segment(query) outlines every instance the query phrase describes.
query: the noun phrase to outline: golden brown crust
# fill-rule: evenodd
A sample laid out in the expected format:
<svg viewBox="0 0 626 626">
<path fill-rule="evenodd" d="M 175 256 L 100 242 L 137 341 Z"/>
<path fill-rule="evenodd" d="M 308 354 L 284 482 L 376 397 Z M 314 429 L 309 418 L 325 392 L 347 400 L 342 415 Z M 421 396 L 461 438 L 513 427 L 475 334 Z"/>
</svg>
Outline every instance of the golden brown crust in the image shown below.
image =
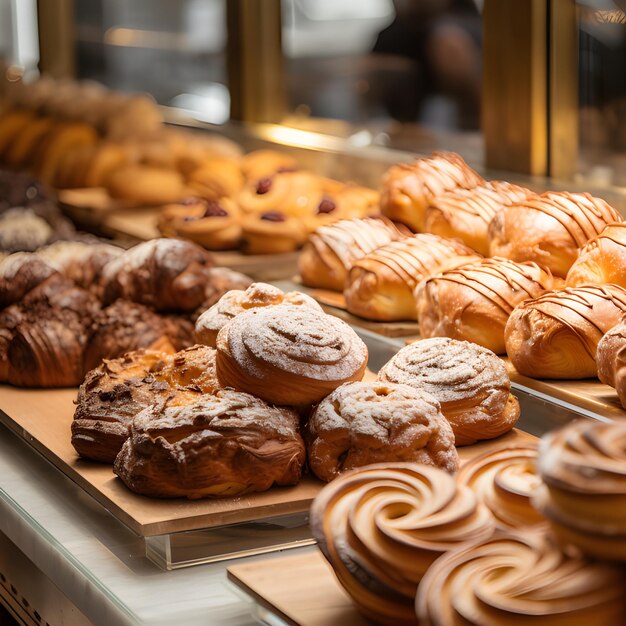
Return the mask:
<svg viewBox="0 0 626 626">
<path fill-rule="evenodd" d="M 185 196 L 185 186 L 181 175 L 173 170 L 160 167 L 151 167 L 143 165 L 130 165 L 113 171 L 107 178 L 107 190 L 113 198 L 120 199 L 136 205 L 158 206 L 176 202 Z"/>
<path fill-rule="evenodd" d="M 130 436 L 115 460 L 114 471 L 130 489 L 138 493 L 155 497 L 179 497 L 196 498 L 229 496 L 267 490 L 274 484 L 290 486 L 299 482 L 305 458 L 304 445 L 299 433 L 299 415 L 291 409 L 273 407 L 248 394 L 227 390 L 220 390 L 214 395 L 189 396 L 176 402 L 165 401 L 148 408 L 134 418 L 130 431 Z"/>
<path fill-rule="evenodd" d="M 194 314 L 195 318 L 212 306 L 228 291 L 245 289 L 252 284 L 253 280 L 249 276 L 225 267 L 213 267 L 208 272 L 208 281 L 205 287 L 205 297 L 203 302 Z"/>
<path fill-rule="evenodd" d="M 495 438 L 511 430 L 519 418 L 520 410 L 518 401 L 510 392 L 510 380 L 503 361 L 492 352 L 476 344 L 444 338 L 433 338 L 417 341 L 403 348 L 379 371 L 378 380 L 406 384 L 432 395 L 441 403 L 442 412 L 451 424 L 455 435 L 456 445 L 468 445 L 478 440 Z"/>
<path fill-rule="evenodd" d="M 245 179 L 238 161 L 232 159 L 214 158 L 204 163 L 189 174 L 187 181 L 190 188 L 201 197 L 210 200 L 219 200 L 223 198 L 234 198 L 244 186 Z"/>
<path fill-rule="evenodd" d="M 242 157 L 241 162 L 241 168 L 247 180 L 255 182 L 263 178 L 270 177 L 278 172 L 294 170 L 298 169 L 298 164 L 295 158 L 285 153 L 272 150 L 255 150 Z"/>
<path fill-rule="evenodd" d="M 498 354 L 505 353 L 504 331 L 506 323 L 514 308 L 524 300 L 537 297 L 546 291 L 561 287 L 563 281 L 534 263 L 516 263 L 507 259 L 492 258 L 451 269 L 422 282 L 416 290 L 417 318 L 422 338 L 441 336 L 474 342 Z"/>
<path fill-rule="evenodd" d="M 250 213 L 242 217 L 242 251 L 248 254 L 272 254 L 292 252 L 301 247 L 306 240 L 307 234 L 303 222 L 298 218 L 274 211 L 259 213 Z"/>
<path fill-rule="evenodd" d="M 548 292 L 532 300 L 528 300 L 517 306 L 511 315 L 505 329 L 505 342 L 508 356 L 519 373 L 535 378 L 574 379 L 593 377 L 597 376 L 596 353 L 598 344 L 604 333 L 617 324 L 626 310 L 626 289 L 615 285 L 584 285 L 574 288 L 569 288 Z"/>
<path fill-rule="evenodd" d="M 615 388 L 617 394 L 622 406 L 626 408 L 626 325 L 623 317 L 621 322 L 609 330 L 602 338 L 598 344 L 596 355 L 596 359 L 598 371 L 598 378 L 603 382 Z"/>
</svg>

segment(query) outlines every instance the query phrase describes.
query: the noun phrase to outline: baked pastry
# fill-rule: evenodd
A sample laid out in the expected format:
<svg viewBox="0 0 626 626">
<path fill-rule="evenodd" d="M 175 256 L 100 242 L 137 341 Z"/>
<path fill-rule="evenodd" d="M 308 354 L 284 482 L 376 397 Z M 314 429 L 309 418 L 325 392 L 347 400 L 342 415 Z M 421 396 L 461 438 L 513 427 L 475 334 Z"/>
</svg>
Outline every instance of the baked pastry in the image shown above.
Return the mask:
<svg viewBox="0 0 626 626">
<path fill-rule="evenodd" d="M 55 235 L 53 227 L 44 219 L 36 215 L 31 209 L 14 208 L 4 212 L 0 216 L 0 250 L 11 253 L 20 251 L 31 252 L 54 241 Z"/>
<path fill-rule="evenodd" d="M 598 377 L 600 381 L 609 385 L 616 390 L 620 403 L 626 408 L 626 357 L 626 324 L 624 316 L 619 323 L 608 331 L 601 339 L 598 344 L 596 355 L 596 360 L 598 372 Z"/>
<path fill-rule="evenodd" d="M 494 515 L 498 527 L 505 530 L 545 530 L 547 520 L 536 510 L 531 501 L 542 481 L 536 471 L 537 443 L 507 447 L 480 455 L 463 464 L 458 475 L 458 481 L 471 488 Z"/>
<path fill-rule="evenodd" d="M 29 292 L 47 279 L 58 273 L 51 265 L 37 255 L 31 253 L 19 252 L 7 256 L 0 261 L 0 309 L 8 306 L 19 301 Z"/>
<path fill-rule="evenodd" d="M 564 278 L 577 257 L 578 249 L 601 232 L 608 223 L 623 221 L 620 214 L 603 200 L 586 193 L 546 192 L 540 195 L 528 198 L 522 202 L 504 208 L 495 215 L 489 227 L 489 244 L 490 256 L 504 257 L 518 262 L 533 261 L 550 270 L 557 276 Z"/>
<path fill-rule="evenodd" d="M 218 200 L 208 200 L 200 198 L 188 198 L 176 204 L 171 204 L 164 207 L 159 216 L 158 228 L 163 235 L 171 237 L 181 237 L 192 241 L 212 250 L 222 250 L 236 248 L 241 240 L 242 229 L 241 224 L 241 213 L 238 205 L 228 198 L 222 198 Z"/>
<path fill-rule="evenodd" d="M 432 338 L 418 341 L 403 348 L 379 371 L 378 380 L 406 384 L 432 395 L 441 403 L 442 412 L 451 424 L 455 435 L 456 445 L 467 445 L 483 439 L 495 438 L 511 430 L 519 418 L 520 412 L 519 402 L 510 392 L 510 381 L 504 362 L 492 352 L 476 344 L 445 338 Z"/>
<path fill-rule="evenodd" d="M 225 387 L 232 387 L 255 395 L 272 404 L 300 406 L 317 403 L 342 383 L 359 380 L 363 377 L 368 357 L 367 347 L 350 326 L 339 319 L 316 310 L 311 307 L 282 304 L 275 306 L 252 309 L 238 315 L 219 332 L 217 339 L 217 371 L 220 384 Z"/>
<path fill-rule="evenodd" d="M 495 214 L 505 206 L 521 202 L 533 194 L 530 190 L 504 181 L 487 181 L 471 189 L 458 188 L 435 197 L 424 212 L 424 231 L 446 237 L 460 239 L 467 245 L 483 255 L 489 256 L 488 227 Z"/>
<path fill-rule="evenodd" d="M 210 200 L 219 200 L 223 198 L 234 198 L 244 186 L 245 179 L 238 162 L 232 159 L 214 158 L 192 171 L 187 178 L 187 183 L 191 189 L 201 197 Z"/>
<path fill-rule="evenodd" d="M 205 286 L 205 296 L 203 302 L 194 313 L 194 318 L 196 318 L 202 313 L 215 304 L 223 295 L 232 290 L 241 290 L 245 289 L 252 284 L 253 280 L 249 276 L 225 267 L 213 267 L 208 270 L 207 275 L 207 282 Z"/>
<path fill-rule="evenodd" d="M 510 317 L 505 328 L 505 343 L 508 356 L 519 373 L 533 378 L 578 379 L 597 376 L 596 353 L 598 344 L 604 333 L 617 324 L 626 311 L 626 289 L 615 285 L 583 285 L 575 288 L 569 288 L 548 292 L 532 300 L 527 300 L 516 307 Z"/>
<path fill-rule="evenodd" d="M 298 169 L 298 164 L 295 158 L 283 152 L 267 149 L 261 149 L 247 153 L 241 160 L 241 168 L 247 180 L 255 182 L 263 178 L 267 178 L 272 176 L 278 172 L 291 171 Z"/>
<path fill-rule="evenodd" d="M 13 144 L 16 137 L 20 135 L 29 125 L 36 121 L 37 117 L 32 112 L 20 110 L 12 110 L 0 116 L 0 158 L 3 162 L 6 158 L 6 154 Z"/>
<path fill-rule="evenodd" d="M 143 409 L 183 391 L 192 391 L 196 393 L 215 393 L 219 388 L 215 371 L 215 350 L 202 346 L 195 346 L 173 355 L 155 351 L 134 351 L 112 360 L 106 359 L 96 368 L 88 372 L 79 389 L 77 405 L 72 424 L 72 444 L 80 456 L 112 464 L 129 434 L 129 426 L 135 416 Z"/>
<path fill-rule="evenodd" d="M 374 465 L 347 472 L 324 487 L 313 502 L 310 514 L 311 529 L 321 551 L 333 569 L 336 576 L 363 615 L 376 623 L 392 626 L 417 624 L 414 606 L 415 594 L 421 579 L 434 561 L 442 554 L 470 540 L 486 539 L 492 535 L 494 528 L 493 518 L 469 488 L 457 484 L 451 475 L 438 468 L 412 463 L 388 463 Z"/>
<path fill-rule="evenodd" d="M 81 179 L 74 181 L 74 185 L 91 188 L 96 187 L 106 187 L 110 176 L 114 172 L 129 166 L 132 156 L 131 152 L 127 146 L 114 142 L 102 141 L 92 151 L 89 158 L 86 161 L 84 170 L 81 174 Z"/>
<path fill-rule="evenodd" d="M 110 303 L 119 298 L 131 300 L 150 306 L 160 311 L 193 311 L 205 301 L 207 273 L 213 264 L 212 256 L 202 248 L 191 242 L 181 240 L 161 238 L 141 243 L 131 248 L 107 264 L 102 273 L 104 303 Z"/>
<path fill-rule="evenodd" d="M 382 214 L 392 220 L 403 223 L 416 233 L 424 230 L 424 215 L 427 208 L 435 198 L 446 192 L 459 188 L 471 189 L 484 182 L 483 178 L 465 163 L 460 155 L 449 152 L 435 152 L 429 157 L 420 158 L 410 164 L 399 163 L 391 167 L 383 176 L 380 201 Z"/>
<path fill-rule="evenodd" d="M 319 479 L 329 482 L 345 471 L 376 463 L 399 462 L 412 462 L 435 466 L 454 474 L 460 462 L 454 445 L 454 434 L 449 424 L 441 413 L 439 403 L 433 397 L 405 385 L 379 382 L 352 382 L 343 385 L 324 398 L 316 408 L 307 423 L 307 443 L 309 467 Z"/>
<path fill-rule="evenodd" d="M 322 312 L 320 305 L 311 297 L 299 292 L 284 292 L 275 286 L 265 283 L 253 283 L 245 290 L 231 290 L 226 293 L 210 308 L 200 315 L 196 321 L 195 330 L 196 341 L 202 344 L 215 347 L 219 331 L 237 315 L 250 309 L 276 305 L 285 303 L 297 306 L 306 306 L 316 310 Z"/>
<path fill-rule="evenodd" d="M 268 489 L 273 485 L 292 485 L 299 482 L 305 458 L 304 444 L 299 433 L 299 415 L 292 409 L 273 407 L 248 394 L 229 390 L 220 390 L 214 395 L 192 395 L 159 403 L 145 409 L 132 422 L 130 433 L 114 463 L 114 471 L 133 492 L 155 497 L 186 497 L 190 499 L 239 495 Z"/>
<path fill-rule="evenodd" d="M 314 233 L 310 235 L 299 258 L 298 265 L 302 281 L 306 286 L 342 291 L 346 282 L 349 269 L 355 261 L 381 246 L 401 239 L 406 236 L 398 230 L 393 223 L 386 219 L 363 218 L 363 219 L 342 220 L 331 225 L 321 227 Z"/>
<path fill-rule="evenodd" d="M 250 213 L 242 217 L 242 251 L 248 254 L 271 254 L 291 252 L 301 247 L 306 240 L 307 234 L 303 222 L 299 219 L 277 211 L 269 211 L 262 213 Z"/>
<path fill-rule="evenodd" d="M 182 176 L 177 172 L 171 169 L 152 167 L 144 165 L 131 165 L 115 170 L 107 178 L 107 189 L 111 197 L 136 205 L 158 206 L 176 202 L 183 198 L 186 194 L 186 190 Z"/>
<path fill-rule="evenodd" d="M 538 458 L 538 470 L 545 486 L 537 496 L 536 505 L 549 520 L 554 533 L 562 544 L 573 544 L 590 556 L 604 559 L 626 561 L 626 424 L 622 421 L 604 423 L 591 420 L 579 420 L 545 436 L 541 442 Z"/>
<path fill-rule="evenodd" d="M 422 282 L 415 292 L 417 319 L 422 337 L 446 336 L 454 339 L 474 342 L 498 354 L 505 353 L 504 331 L 506 323 L 514 308 L 526 299 L 534 298 L 547 291 L 561 287 L 563 281 L 534 263 L 519 263 L 499 258 L 483 260 L 445 271 Z"/>
<path fill-rule="evenodd" d="M 562 552 L 549 537 L 540 533 L 496 534 L 489 539 L 471 543 L 440 558 L 430 569 L 420 584 L 417 596 L 416 607 L 419 624 L 425 626 L 459 626 L 467 624 L 498 626 L 526 626 L 547 625 L 576 626 L 580 624 L 622 624 L 626 618 L 626 604 L 623 593 L 624 575 L 619 569 L 607 564 L 588 561 L 576 554 Z"/>
<path fill-rule="evenodd" d="M 351 313 L 370 320 L 383 321 L 412 320 L 416 315 L 415 288 L 422 281 L 442 271 L 479 260 L 481 258 L 475 251 L 458 241 L 447 239 L 431 234 L 418 234 L 380 247 L 354 262 L 350 269 L 344 291 L 347 309 Z"/>
<path fill-rule="evenodd" d="M 578 257 L 569 270 L 566 280 L 568 286 L 575 286 L 587 283 L 597 283 L 601 284 L 610 283 L 626 287 L 626 223 L 620 222 L 605 227 L 599 234 L 580 249 Z"/>
<path fill-rule="evenodd" d="M 53 119 L 49 117 L 36 117 L 19 132 L 8 147 L 3 157 L 3 161 L 13 168 L 18 169 L 25 169 L 30 165 L 33 157 L 40 142 L 45 141 L 46 135 L 52 131 L 55 123 Z"/>
</svg>

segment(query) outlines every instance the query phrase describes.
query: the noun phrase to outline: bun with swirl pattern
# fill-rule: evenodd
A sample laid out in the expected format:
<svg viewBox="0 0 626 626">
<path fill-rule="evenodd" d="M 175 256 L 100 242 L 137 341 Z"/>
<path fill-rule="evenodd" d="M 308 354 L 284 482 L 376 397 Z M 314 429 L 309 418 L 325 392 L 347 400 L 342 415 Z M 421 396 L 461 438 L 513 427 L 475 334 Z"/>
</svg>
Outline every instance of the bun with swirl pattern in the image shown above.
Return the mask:
<svg viewBox="0 0 626 626">
<path fill-rule="evenodd" d="M 604 333 L 617 324 L 626 311 L 626 289 L 615 285 L 583 285 L 578 287 L 552 291 L 518 305 L 511 315 L 505 328 L 505 343 L 508 356 L 519 373 L 534 378 L 563 379 L 579 379 L 597 376 L 596 353 L 598 344 Z"/>
<path fill-rule="evenodd" d="M 412 463 L 387 463 L 373 465 L 345 473 L 324 487 L 315 499 L 311 508 L 311 529 L 321 551 L 332 567 L 337 578 L 364 616 L 378 623 L 392 626 L 417 624 L 414 607 L 415 594 L 420 581 L 433 562 L 442 554 L 470 540 L 489 538 L 494 530 L 494 522 L 490 513 L 476 498 L 470 489 L 456 483 L 454 477 L 438 468 Z"/>
<path fill-rule="evenodd" d="M 480 258 L 473 250 L 458 241 L 447 239 L 431 234 L 418 234 L 380 247 L 354 262 L 349 272 L 344 294 L 348 311 L 363 318 L 380 321 L 415 320 L 415 299 L 413 293 L 417 285 L 423 280 L 439 272 L 475 261 Z"/>
<path fill-rule="evenodd" d="M 626 561 L 626 424 L 622 421 L 603 423 L 590 420 L 580 420 L 545 436 L 540 445 L 538 460 L 538 469 L 544 484 L 536 499 L 537 506 L 550 521 L 553 531 L 562 543 L 575 545 L 588 555 L 604 559 Z"/>
<path fill-rule="evenodd" d="M 522 202 L 504 208 L 495 215 L 489 226 L 490 256 L 499 256 L 520 262 L 531 261 L 549 269 L 557 276 L 564 278 L 577 257 L 578 249 L 600 233 L 608 223 L 623 221 L 621 215 L 602 199 L 594 197 L 587 193 L 547 192 L 528 198 Z"/>
<path fill-rule="evenodd" d="M 417 614 L 421 626 L 511 626 L 578 626 L 583 624 L 614 625 L 626 623 L 626 604 L 623 592 L 625 580 L 623 571 L 611 565 L 587 561 L 579 556 L 564 553 L 543 533 L 495 534 L 492 538 L 471 543 L 445 555 L 435 562 L 420 584 L 416 601 Z"/>
<path fill-rule="evenodd" d="M 321 401 L 308 421 L 307 428 L 309 465 L 314 474 L 322 480 L 330 481 L 345 471 L 374 463 L 402 461 L 422 463 L 442 468 L 450 473 L 455 473 L 459 464 L 458 454 L 454 445 L 454 434 L 448 422 L 441 413 L 439 404 L 435 398 L 406 385 L 378 382 L 354 382 L 342 385 Z"/>
<path fill-rule="evenodd" d="M 483 178 L 466 164 L 460 155 L 450 152 L 435 152 L 429 157 L 420 158 L 410 164 L 399 163 L 393 166 L 383 175 L 381 193 L 381 212 L 388 218 L 406 225 L 414 232 L 424 231 L 424 215 L 427 208 L 435 198 L 446 192 L 460 188 L 471 189 L 484 182 Z"/>
<path fill-rule="evenodd" d="M 562 279 L 555 278 L 550 272 L 533 263 L 517 263 L 506 259 L 494 258 L 483 260 L 445 271 L 422 282 L 416 290 L 417 319 L 422 337 L 446 336 L 454 339 L 474 342 L 498 354 L 506 352 L 504 337 L 506 323 L 514 308 L 526 299 L 537 297 L 547 290 L 552 290 L 562 286 Z"/>
<path fill-rule="evenodd" d="M 350 326 L 339 319 L 309 307 L 282 304 L 275 306 L 252 309 L 238 315 L 219 332 L 217 339 L 217 375 L 222 385 L 251 393 L 270 403 L 279 405 L 304 406 L 317 403 L 343 383 L 359 380 L 363 377 L 368 357 L 367 347 Z"/>
<path fill-rule="evenodd" d="M 476 344 L 444 338 L 433 338 L 417 341 L 403 348 L 379 371 L 378 380 L 406 384 L 432 395 L 441 403 L 442 412 L 451 425 L 454 432 L 456 445 L 467 445 L 483 439 L 495 438 L 511 430 L 519 418 L 520 410 L 518 401 L 510 392 L 510 380 L 503 362 L 492 352 Z"/>
<path fill-rule="evenodd" d="M 600 381 L 614 387 L 622 406 L 626 408 L 626 319 L 622 318 L 620 322 L 606 333 L 599 342 L 596 355 L 598 374 Z"/>
</svg>

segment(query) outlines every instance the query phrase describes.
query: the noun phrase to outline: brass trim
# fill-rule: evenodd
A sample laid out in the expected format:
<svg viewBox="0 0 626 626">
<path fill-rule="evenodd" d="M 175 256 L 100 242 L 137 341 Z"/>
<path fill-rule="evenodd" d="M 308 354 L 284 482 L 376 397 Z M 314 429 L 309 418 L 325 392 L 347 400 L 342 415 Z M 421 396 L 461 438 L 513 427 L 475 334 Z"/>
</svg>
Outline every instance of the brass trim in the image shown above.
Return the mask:
<svg viewBox="0 0 626 626">
<path fill-rule="evenodd" d="M 40 55 L 39 68 L 41 72 L 56 78 L 75 77 L 75 39 L 74 4 L 73 0 L 37 0 L 38 26 Z"/>
</svg>

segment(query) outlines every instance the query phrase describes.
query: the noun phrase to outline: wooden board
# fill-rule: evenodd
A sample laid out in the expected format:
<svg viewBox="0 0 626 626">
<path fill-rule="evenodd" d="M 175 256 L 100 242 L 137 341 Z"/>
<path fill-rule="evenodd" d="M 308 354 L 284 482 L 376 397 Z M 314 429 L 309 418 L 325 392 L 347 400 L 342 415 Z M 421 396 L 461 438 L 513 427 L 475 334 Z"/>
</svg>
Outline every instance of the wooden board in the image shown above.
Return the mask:
<svg viewBox="0 0 626 626">
<path fill-rule="evenodd" d="M 307 511 L 312 500 L 324 484 L 310 476 L 294 487 L 274 487 L 266 492 L 233 498 L 190 501 L 182 499 L 154 499 L 134 494 L 113 474 L 111 466 L 80 459 L 71 445 L 70 432 L 77 389 L 41 390 L 21 389 L 0 385 L 0 421 L 25 440 L 86 491 L 123 523 L 142 537 L 200 529 L 285 515 Z M 531 436 L 519 431 L 514 431 L 498 439 L 459 449 L 462 458 Z"/>
</svg>

